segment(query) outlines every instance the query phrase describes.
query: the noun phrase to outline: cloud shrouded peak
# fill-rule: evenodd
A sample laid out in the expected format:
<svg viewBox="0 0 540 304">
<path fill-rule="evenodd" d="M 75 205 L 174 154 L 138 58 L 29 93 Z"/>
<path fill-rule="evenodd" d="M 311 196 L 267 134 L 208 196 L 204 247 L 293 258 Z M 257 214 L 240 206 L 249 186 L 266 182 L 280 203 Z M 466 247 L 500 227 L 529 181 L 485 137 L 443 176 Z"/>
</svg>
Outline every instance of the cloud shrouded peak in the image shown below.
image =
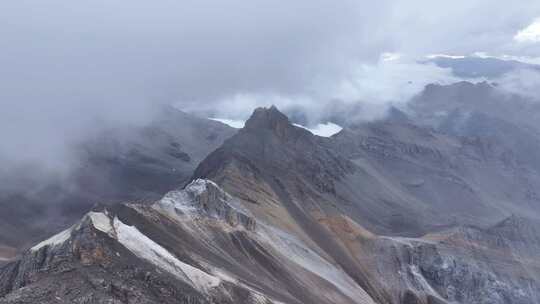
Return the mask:
<svg viewBox="0 0 540 304">
<path fill-rule="evenodd" d="M 381 104 L 404 101 L 428 82 L 452 81 L 447 70 L 431 66 L 418 66 L 416 58 L 430 54 L 468 54 L 484 50 L 517 56 L 531 56 L 538 53 L 537 43 L 522 44 L 513 37 L 534 37 L 529 26 L 540 14 L 540 2 L 532 0 L 509 4 L 484 0 L 444 3 L 420 0 L 406 1 L 356 1 L 304 0 L 278 3 L 268 0 L 215 2 L 207 0 L 161 1 L 124 0 L 81 2 L 53 0 L 44 5 L 36 0 L 8 0 L 0 3 L 0 108 L 0 158 L 32 159 L 44 162 L 55 158 L 60 164 L 65 157 L 65 146 L 104 124 L 118 123 L 139 124 L 145 121 L 156 104 L 176 104 L 185 109 L 225 109 L 233 113 L 219 118 L 245 119 L 255 107 L 276 104 L 282 109 L 303 107 L 316 124 L 321 110 L 329 107 L 329 99 L 343 103 L 365 102 L 363 116 L 379 116 Z"/>
</svg>

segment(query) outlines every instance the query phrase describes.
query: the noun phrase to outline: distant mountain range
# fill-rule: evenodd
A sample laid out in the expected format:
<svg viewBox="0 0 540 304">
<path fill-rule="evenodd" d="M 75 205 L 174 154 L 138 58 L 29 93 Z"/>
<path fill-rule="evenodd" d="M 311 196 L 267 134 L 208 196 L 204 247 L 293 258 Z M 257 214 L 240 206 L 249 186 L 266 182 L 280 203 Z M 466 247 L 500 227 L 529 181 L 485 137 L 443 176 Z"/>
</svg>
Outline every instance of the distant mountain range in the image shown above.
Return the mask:
<svg viewBox="0 0 540 304">
<path fill-rule="evenodd" d="M 509 72 L 524 69 L 530 69 L 536 71 L 540 71 L 540 65 L 527 63 L 516 60 L 512 60 L 500 59 L 492 57 L 465 56 L 461 57 L 442 56 L 436 56 L 424 62 L 431 62 L 442 68 L 450 68 L 455 76 L 463 78 L 475 78 L 484 77 L 490 79 L 495 79 Z"/>
</svg>

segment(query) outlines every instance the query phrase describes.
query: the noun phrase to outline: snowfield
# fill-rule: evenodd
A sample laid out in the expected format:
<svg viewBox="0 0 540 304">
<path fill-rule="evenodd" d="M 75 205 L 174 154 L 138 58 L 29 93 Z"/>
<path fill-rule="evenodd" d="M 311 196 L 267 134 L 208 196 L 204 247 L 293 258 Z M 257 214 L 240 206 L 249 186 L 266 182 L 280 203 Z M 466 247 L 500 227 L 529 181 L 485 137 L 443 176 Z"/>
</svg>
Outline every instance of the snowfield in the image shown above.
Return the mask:
<svg viewBox="0 0 540 304">
<path fill-rule="evenodd" d="M 197 289 L 207 291 L 212 288 L 219 286 L 221 279 L 217 278 L 179 260 L 164 248 L 147 237 L 143 234 L 135 227 L 126 225 L 116 218 L 114 220 L 114 228 L 116 232 L 118 241 L 137 256 L 178 277 L 190 284 Z"/>
</svg>

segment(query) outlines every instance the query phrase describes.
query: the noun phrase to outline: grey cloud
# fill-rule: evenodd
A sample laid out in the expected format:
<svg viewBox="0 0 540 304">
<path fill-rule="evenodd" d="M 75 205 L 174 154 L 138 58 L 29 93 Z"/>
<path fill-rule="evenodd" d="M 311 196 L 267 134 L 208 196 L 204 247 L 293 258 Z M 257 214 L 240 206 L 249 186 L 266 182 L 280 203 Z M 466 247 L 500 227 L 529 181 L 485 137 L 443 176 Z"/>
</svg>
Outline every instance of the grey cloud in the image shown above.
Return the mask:
<svg viewBox="0 0 540 304">
<path fill-rule="evenodd" d="M 540 101 L 540 73 L 538 70 L 530 69 L 517 69 L 519 70 L 512 71 L 502 76 L 496 80 L 496 82 L 503 92 L 509 94 L 520 95 L 526 98 L 531 101 L 536 102 Z"/>
<path fill-rule="evenodd" d="M 328 100 L 339 98 L 342 102 L 359 101 L 368 102 L 363 108 L 375 107 L 410 96 L 411 88 L 430 79 L 447 79 L 447 71 L 421 68 L 409 62 L 389 74 L 389 67 L 380 64 L 380 54 L 384 52 L 401 53 L 411 57 L 434 53 L 465 53 L 487 50 L 523 56 L 533 52 L 534 46 L 516 45 L 513 35 L 540 15 L 540 2 L 524 1 L 511 4 L 485 0 L 444 3 L 437 1 L 342 1 L 316 0 L 282 1 L 258 0 L 250 1 L 232 0 L 227 2 L 203 0 L 172 1 L 115 0 L 83 1 L 53 0 L 45 2 L 34 0 L 7 0 L 0 3 L 0 137 L 0 157 L 7 159 L 29 159 L 58 166 L 71 156 L 65 147 L 103 125 L 119 123 L 139 124 L 146 121 L 157 104 L 175 103 L 186 109 L 193 106 L 214 107 L 239 96 L 257 98 L 237 104 L 242 115 L 250 113 L 251 107 L 274 100 L 287 106 L 305 105 L 315 113 L 328 106 Z M 396 73 L 409 74 L 413 86 L 403 79 L 395 83 Z M 377 92 L 390 92 L 381 99 Z"/>
</svg>

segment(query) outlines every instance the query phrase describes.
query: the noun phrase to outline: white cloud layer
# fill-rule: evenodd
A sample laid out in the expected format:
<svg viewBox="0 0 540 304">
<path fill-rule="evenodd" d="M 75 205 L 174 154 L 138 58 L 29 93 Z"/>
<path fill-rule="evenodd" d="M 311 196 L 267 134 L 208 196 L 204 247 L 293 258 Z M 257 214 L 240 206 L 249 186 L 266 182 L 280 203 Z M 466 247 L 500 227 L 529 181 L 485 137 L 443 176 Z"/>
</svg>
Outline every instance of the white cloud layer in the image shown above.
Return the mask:
<svg viewBox="0 0 540 304">
<path fill-rule="evenodd" d="M 514 37 L 515 40 L 519 42 L 525 43 L 529 42 L 530 43 L 535 43 L 540 42 L 540 19 L 536 19 L 533 23 L 518 32 Z"/>
<path fill-rule="evenodd" d="M 315 125 L 326 122 L 328 112 L 334 110 L 337 104 L 344 106 L 361 104 L 362 110 L 355 114 L 354 119 L 363 120 L 369 120 L 381 118 L 386 114 L 388 107 L 402 105 L 419 92 L 429 83 L 449 84 L 461 80 L 453 75 L 451 70 L 438 67 L 432 64 L 420 63 L 394 54 L 390 55 L 382 55 L 379 61 L 372 63 L 360 63 L 350 66 L 346 74 L 342 78 L 312 83 L 310 89 L 303 95 L 284 95 L 253 92 L 244 92 L 220 99 L 206 105 L 198 103 L 188 106 L 182 104 L 178 106 L 188 111 L 207 113 L 215 117 L 220 117 L 223 123 L 225 118 L 230 123 L 239 125 L 238 120 L 245 120 L 251 113 L 253 109 L 259 106 L 267 107 L 274 105 L 288 113 L 301 112 L 307 125 Z"/>
</svg>

